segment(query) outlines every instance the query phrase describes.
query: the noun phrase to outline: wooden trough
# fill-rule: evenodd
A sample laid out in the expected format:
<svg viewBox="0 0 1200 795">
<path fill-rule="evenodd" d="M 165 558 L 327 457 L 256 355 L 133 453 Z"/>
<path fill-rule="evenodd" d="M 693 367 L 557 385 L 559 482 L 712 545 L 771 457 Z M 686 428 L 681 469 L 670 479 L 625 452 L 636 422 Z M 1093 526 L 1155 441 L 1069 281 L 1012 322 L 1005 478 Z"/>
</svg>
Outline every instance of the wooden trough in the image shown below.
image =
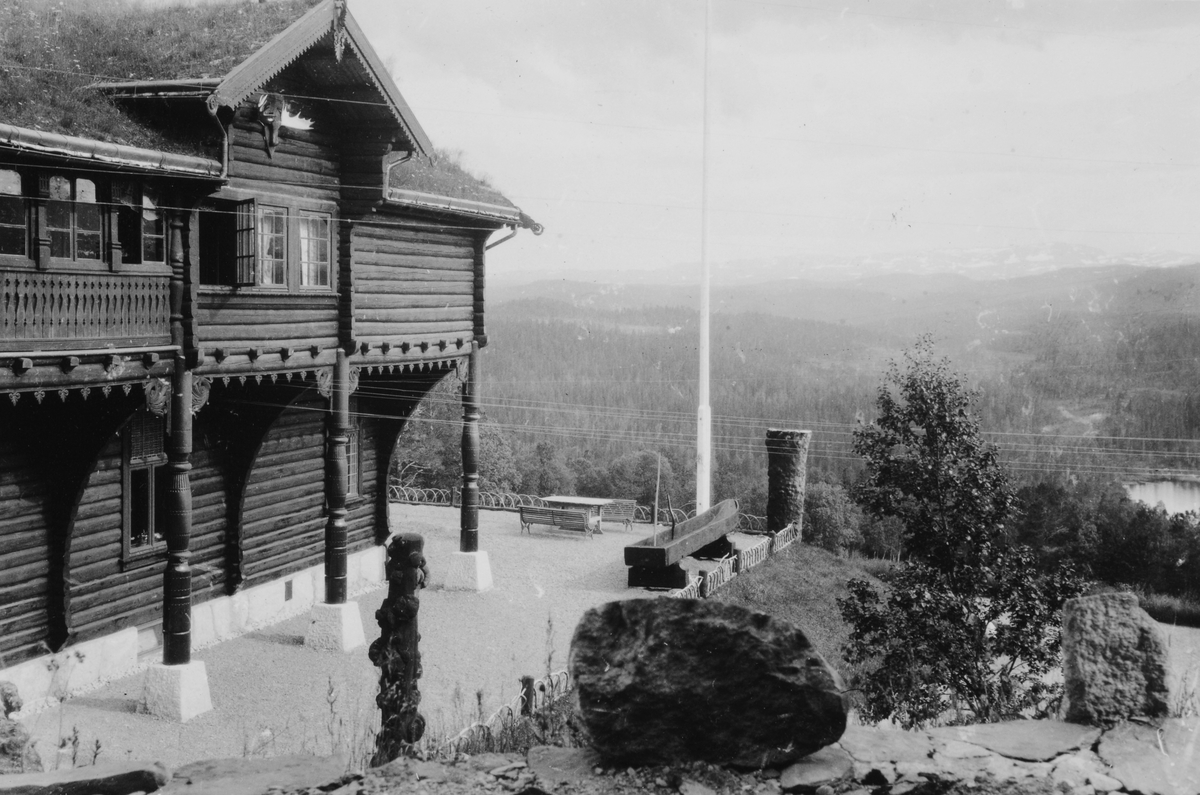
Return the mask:
<svg viewBox="0 0 1200 795">
<path fill-rule="evenodd" d="M 722 557 L 732 549 L 725 536 L 737 528 L 739 521 L 739 508 L 737 500 L 729 499 L 692 518 L 626 547 L 624 551 L 625 564 L 629 567 L 628 587 L 679 588 L 687 586 L 687 574 L 679 564 L 683 558 L 694 554 L 700 557 Z"/>
</svg>

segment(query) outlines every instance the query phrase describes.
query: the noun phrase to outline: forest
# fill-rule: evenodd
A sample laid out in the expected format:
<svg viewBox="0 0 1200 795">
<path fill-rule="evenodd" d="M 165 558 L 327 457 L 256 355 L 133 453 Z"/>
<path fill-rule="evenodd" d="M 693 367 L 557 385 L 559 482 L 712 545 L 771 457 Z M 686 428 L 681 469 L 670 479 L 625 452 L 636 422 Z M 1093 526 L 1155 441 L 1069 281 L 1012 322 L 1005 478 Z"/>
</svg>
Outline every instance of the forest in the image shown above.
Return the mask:
<svg viewBox="0 0 1200 795">
<path fill-rule="evenodd" d="M 1069 554 L 1110 578 L 1128 578 L 1132 539 L 1151 532 L 1161 561 L 1147 566 L 1157 590 L 1196 591 L 1196 577 L 1164 562 L 1185 553 L 1196 532 L 1153 508 L 1122 501 L 1121 482 L 1193 472 L 1200 463 L 1200 314 L 1195 301 L 1200 266 L 1167 269 L 1107 268 L 994 280 L 892 276 L 863 285 L 821 285 L 817 302 L 794 284 L 759 284 L 719 292 L 722 308 L 712 318 L 713 498 L 737 497 L 750 515 L 765 513 L 765 430 L 771 426 L 812 430 L 808 463 L 811 511 L 838 518 L 825 546 L 891 558 L 902 556 L 897 528 L 864 516 L 851 499 L 863 465 L 850 450 L 854 431 L 872 419 L 886 366 L 925 331 L 973 389 L 975 411 L 1026 505 L 1018 532 L 1052 557 Z M 669 291 L 644 288 L 628 294 L 572 288 L 568 301 L 559 282 L 489 306 L 489 345 L 481 356 L 483 423 L 482 485 L 485 489 L 535 494 L 565 493 L 630 498 L 651 505 L 658 484 L 663 503 L 688 509 L 693 499 L 698 317 L 685 292 L 667 304 L 647 306 L 642 301 L 670 299 Z M 461 409 L 455 381 L 442 382 L 422 403 L 402 437 L 394 476 L 414 486 L 457 486 Z M 818 540 L 823 519 L 813 516 L 807 537 Z"/>
</svg>

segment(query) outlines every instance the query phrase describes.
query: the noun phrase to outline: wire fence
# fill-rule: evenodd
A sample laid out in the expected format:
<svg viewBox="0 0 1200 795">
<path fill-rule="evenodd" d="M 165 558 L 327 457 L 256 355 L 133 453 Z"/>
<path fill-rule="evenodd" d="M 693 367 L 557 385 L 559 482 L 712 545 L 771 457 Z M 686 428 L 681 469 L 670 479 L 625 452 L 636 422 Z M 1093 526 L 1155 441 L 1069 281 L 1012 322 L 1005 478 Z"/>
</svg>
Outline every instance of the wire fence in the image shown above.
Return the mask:
<svg viewBox="0 0 1200 795">
<path fill-rule="evenodd" d="M 461 489 L 425 488 L 388 484 L 389 502 L 459 507 L 461 503 Z M 523 507 L 549 507 L 544 499 L 535 495 L 501 492 L 481 491 L 479 497 L 479 508 L 493 510 L 518 511 Z M 743 513 L 739 515 L 738 533 L 765 534 L 766 518 Z M 694 510 L 660 508 L 658 512 L 658 524 L 665 525 L 683 522 L 695 516 Z M 635 506 L 632 519 L 634 523 L 650 524 L 654 508 L 640 504 Z"/>
<path fill-rule="evenodd" d="M 800 528 L 793 524 L 747 548 L 738 550 L 736 554 L 727 555 L 719 560 L 713 568 L 692 579 L 687 586 L 667 592 L 666 598 L 695 599 L 707 598 L 737 576 L 766 561 L 769 557 L 782 551 L 800 538 Z"/>
</svg>

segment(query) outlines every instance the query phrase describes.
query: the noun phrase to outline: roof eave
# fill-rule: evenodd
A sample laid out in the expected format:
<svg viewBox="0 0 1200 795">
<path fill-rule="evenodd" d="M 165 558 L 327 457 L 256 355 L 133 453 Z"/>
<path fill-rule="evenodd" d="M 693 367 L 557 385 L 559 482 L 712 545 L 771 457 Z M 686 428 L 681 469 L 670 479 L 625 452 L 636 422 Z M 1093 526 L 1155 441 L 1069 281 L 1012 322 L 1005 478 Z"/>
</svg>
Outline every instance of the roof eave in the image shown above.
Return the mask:
<svg viewBox="0 0 1200 795">
<path fill-rule="evenodd" d="M 176 176 L 185 176 L 218 180 L 222 179 L 221 162 L 212 159 L 178 154 L 29 129 L 0 123 L 0 147 L 65 160 L 98 162 L 116 168 L 152 173 L 166 173 Z"/>
<path fill-rule="evenodd" d="M 417 209 L 450 214 L 495 222 L 502 226 L 509 225 L 533 230 L 536 234 L 540 234 L 543 227 L 518 208 L 514 207 L 439 195 L 399 188 L 389 188 L 384 205 Z"/>
</svg>

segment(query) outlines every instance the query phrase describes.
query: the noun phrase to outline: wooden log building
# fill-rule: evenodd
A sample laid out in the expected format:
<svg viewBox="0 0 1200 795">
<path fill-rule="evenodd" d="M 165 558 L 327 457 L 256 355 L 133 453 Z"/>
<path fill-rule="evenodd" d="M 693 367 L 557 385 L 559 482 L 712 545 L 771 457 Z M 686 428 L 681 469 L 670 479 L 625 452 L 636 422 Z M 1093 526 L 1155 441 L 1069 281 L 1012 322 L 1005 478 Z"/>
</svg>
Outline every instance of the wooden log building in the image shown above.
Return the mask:
<svg viewBox="0 0 1200 795">
<path fill-rule="evenodd" d="M 247 27 L 270 32 L 218 76 L 203 52 L 177 57 L 171 72 L 120 80 L 90 74 L 83 89 L 130 120 L 122 142 L 76 117 L 68 129 L 4 123 L 15 116 L 0 103 L 0 680 L 16 680 L 28 703 L 63 685 L 47 680 L 46 655 L 70 650 L 71 687 L 85 687 L 159 652 L 167 664 L 188 662 L 193 643 L 214 641 L 288 609 L 287 602 L 345 602 L 348 590 L 382 576 L 382 542 L 388 537 L 386 476 L 397 437 L 415 403 L 443 376 L 464 381 L 464 448 L 477 438 L 473 358 L 485 343 L 483 258 L 495 232 L 540 227 L 493 189 L 438 156 L 343 0 L 273 0 L 205 6 L 206 25 L 227 25 L 230 40 Z M 144 47 L 169 49 L 179 32 L 165 28 Z M 464 552 L 475 544 L 469 504 L 464 513 Z M 475 477 L 469 453 L 463 475 L 469 503 Z"/>
</svg>

